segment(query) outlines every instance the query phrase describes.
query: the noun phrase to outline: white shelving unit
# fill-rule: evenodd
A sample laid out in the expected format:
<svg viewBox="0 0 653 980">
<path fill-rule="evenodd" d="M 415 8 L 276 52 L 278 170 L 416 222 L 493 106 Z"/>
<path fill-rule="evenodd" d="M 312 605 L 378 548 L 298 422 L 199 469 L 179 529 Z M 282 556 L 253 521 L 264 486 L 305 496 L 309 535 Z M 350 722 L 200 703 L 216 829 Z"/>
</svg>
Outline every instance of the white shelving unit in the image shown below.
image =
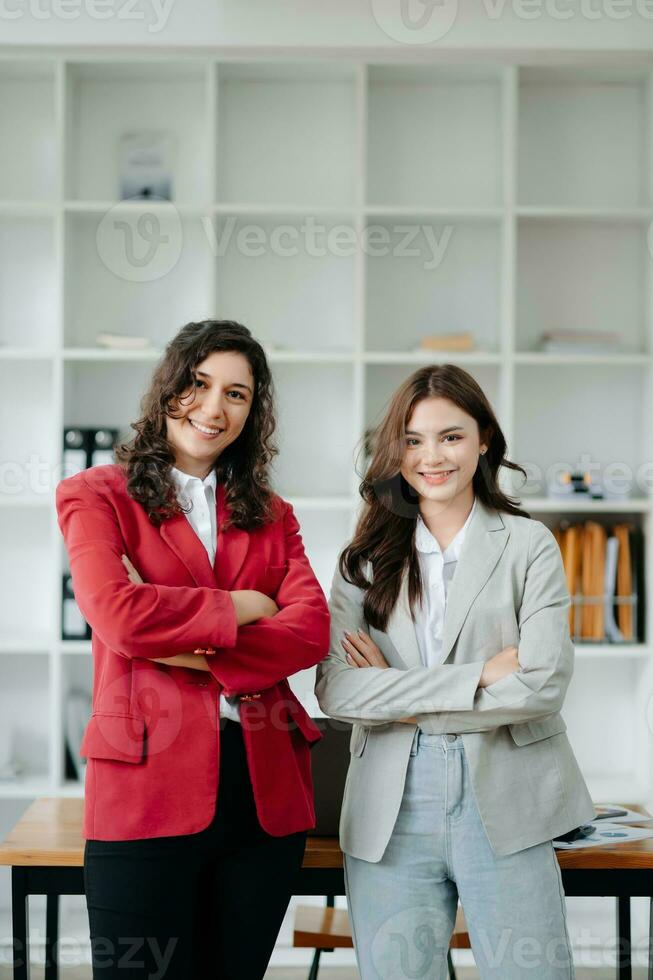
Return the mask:
<svg viewBox="0 0 653 980">
<path fill-rule="evenodd" d="M 296 505 L 308 552 L 326 592 L 337 556 L 352 530 L 358 503 L 354 450 L 398 384 L 420 364 L 451 359 L 470 370 L 488 393 L 507 437 L 510 458 L 542 472 L 559 462 L 575 466 L 584 452 L 602 467 L 621 463 L 641 477 L 635 495 L 625 502 L 560 502 L 547 499 L 544 481 L 534 476 L 521 500 L 529 512 L 553 526 L 562 516 L 635 521 L 646 534 L 646 609 L 653 577 L 651 397 L 653 393 L 653 72 L 650 67 L 559 64 L 486 64 L 461 54 L 459 64 L 373 63 L 333 57 L 245 59 L 200 56 L 100 56 L 48 51 L 47 56 L 0 56 L 0 419 L 0 538 L 2 542 L 0 742 L 24 766 L 20 778 L 0 783 L 0 811 L 41 793 L 81 795 L 81 785 L 66 778 L 63 747 L 64 702 L 70 688 L 90 683 L 90 643 L 60 641 L 60 594 L 64 555 L 52 502 L 60 474 L 63 425 L 129 427 L 151 368 L 167 340 L 189 319 L 232 317 L 247 324 L 268 350 L 278 391 L 280 455 L 275 470 L 276 488 Z M 564 715 L 582 768 L 596 797 L 653 801 L 651 644 L 581 645 Z M 173 202 L 118 202 L 118 144 L 125 131 L 164 128 L 174 136 Z M 550 326 L 618 330 L 624 343 L 621 354 L 564 356 L 537 351 L 538 335 Z M 417 349 L 424 333 L 473 330 L 478 348 L 449 358 Z M 109 352 L 94 345 L 101 330 L 150 335 L 154 348 L 143 352 Z M 312 670 L 293 678 L 295 689 L 314 710 Z M 145 260 L 150 246 L 162 256 Z"/>
</svg>

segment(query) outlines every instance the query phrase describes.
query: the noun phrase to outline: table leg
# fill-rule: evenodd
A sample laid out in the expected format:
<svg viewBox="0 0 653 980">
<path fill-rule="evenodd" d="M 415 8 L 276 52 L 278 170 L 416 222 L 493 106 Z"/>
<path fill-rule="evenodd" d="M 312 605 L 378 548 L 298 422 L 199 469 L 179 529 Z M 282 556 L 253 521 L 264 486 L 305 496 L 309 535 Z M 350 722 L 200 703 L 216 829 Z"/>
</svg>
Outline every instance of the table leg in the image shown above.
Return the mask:
<svg viewBox="0 0 653 980">
<path fill-rule="evenodd" d="M 653 948 L 652 944 L 653 940 L 653 896 L 650 900 L 649 917 L 649 937 L 648 960 L 648 980 L 653 980 Z"/>
<path fill-rule="evenodd" d="M 619 896 L 617 900 L 617 976 L 618 980 L 632 980 L 631 953 L 631 934 L 630 897 Z"/>
<path fill-rule="evenodd" d="M 58 950 L 59 928 L 59 894 L 48 894 L 46 901 L 46 924 L 45 947 L 45 980 L 58 980 Z"/>
<path fill-rule="evenodd" d="M 29 935 L 29 898 L 27 890 L 27 873 L 24 867 L 12 866 L 12 922 L 13 944 L 13 972 L 14 980 L 29 980 L 30 972 Z"/>
</svg>

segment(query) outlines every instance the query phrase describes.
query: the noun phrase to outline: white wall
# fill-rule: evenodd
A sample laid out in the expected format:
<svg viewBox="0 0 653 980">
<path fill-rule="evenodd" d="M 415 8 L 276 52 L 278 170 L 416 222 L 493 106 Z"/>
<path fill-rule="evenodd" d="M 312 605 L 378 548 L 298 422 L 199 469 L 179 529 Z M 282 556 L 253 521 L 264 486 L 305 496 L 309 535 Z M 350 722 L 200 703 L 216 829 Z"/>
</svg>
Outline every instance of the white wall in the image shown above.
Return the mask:
<svg viewBox="0 0 653 980">
<path fill-rule="evenodd" d="M 378 48 L 389 52 L 408 43 L 422 48 L 425 55 L 464 48 L 503 49 L 651 50 L 653 46 L 653 0 L 440 0 L 407 0 L 410 20 L 417 23 L 423 14 L 427 23 L 418 28 L 402 27 L 400 0 L 277 0 L 0 0 L 0 45 L 127 45 L 155 47 L 199 47 L 214 46 Z"/>
</svg>

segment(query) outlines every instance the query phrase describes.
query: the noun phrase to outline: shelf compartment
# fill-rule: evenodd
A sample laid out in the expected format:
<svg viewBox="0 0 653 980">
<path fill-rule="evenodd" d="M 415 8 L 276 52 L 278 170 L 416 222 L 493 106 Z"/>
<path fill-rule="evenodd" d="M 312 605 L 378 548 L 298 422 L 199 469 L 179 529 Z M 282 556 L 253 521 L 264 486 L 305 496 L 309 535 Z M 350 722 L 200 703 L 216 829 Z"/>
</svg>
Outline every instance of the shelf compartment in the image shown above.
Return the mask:
<svg viewBox="0 0 653 980">
<path fill-rule="evenodd" d="M 367 201 L 371 204 L 414 206 L 436 206 L 491 207 L 501 202 L 502 163 L 501 159 L 502 95 L 500 71 L 491 67 L 415 65 L 388 66 L 370 66 L 368 74 Z"/>
<path fill-rule="evenodd" d="M 155 348 L 162 348 L 186 322 L 211 317 L 210 274 L 212 259 L 210 243 L 199 218 L 180 218 L 172 204 L 164 212 L 149 212 L 145 201 L 142 208 L 136 207 L 128 213 L 123 208 L 116 215 L 111 211 L 104 215 L 72 213 L 66 217 L 65 342 L 68 347 L 94 348 L 97 333 L 105 332 L 148 337 Z M 138 352 L 138 356 L 151 356 L 151 351 Z"/>
<path fill-rule="evenodd" d="M 649 402 L 647 371 L 643 367 L 605 366 L 561 366 L 556 370 L 554 390 L 550 372 L 530 365 L 518 365 L 515 371 L 515 401 L 521 410 L 516 414 L 513 458 L 527 469 L 530 478 L 520 493 L 526 507 L 530 495 L 540 496 L 546 492 L 548 474 L 554 479 L 556 473 L 566 469 L 586 471 L 591 464 L 593 476 L 612 481 L 614 491 L 628 491 L 641 498 L 651 491 L 650 453 L 646 406 Z M 592 405 L 591 417 L 583 406 Z"/>
<path fill-rule="evenodd" d="M 646 69 L 603 70 L 587 68 L 549 68 L 532 66 L 520 69 L 518 124 L 518 201 L 524 205 L 626 207 L 647 204 L 645 135 L 649 130 L 651 122 L 647 118 Z"/>
<path fill-rule="evenodd" d="M 0 214 L 0 353 L 6 348 L 21 348 L 27 351 L 42 351 L 51 348 L 58 332 L 58 287 L 55 258 L 54 224 L 50 219 L 37 217 L 12 217 Z"/>
<path fill-rule="evenodd" d="M 73 361 L 66 364 L 64 370 L 64 427 L 95 427 L 118 428 L 121 439 L 131 439 L 134 433 L 130 428 L 131 423 L 140 417 L 140 401 L 151 378 L 152 366 L 147 363 L 113 363 Z"/>
<path fill-rule="evenodd" d="M 626 760 L 636 760 L 643 749 L 639 713 L 633 709 L 637 689 L 641 682 L 640 664 L 625 658 L 619 669 L 615 671 L 613 661 L 578 657 L 566 696 L 563 713 L 567 726 L 567 733 L 582 772 L 592 785 L 590 774 L 595 773 L 600 759 L 603 780 L 610 782 L 606 774 L 611 774 L 616 783 L 624 771 Z"/>
<path fill-rule="evenodd" d="M 55 482 L 56 445 L 57 439 L 54 429 L 54 414 L 43 407 L 52 404 L 54 398 L 52 365 L 46 361 L 37 360 L 22 362 L 0 360 L 0 384 L 6 409 L 0 422 L 0 464 L 2 468 L 2 485 L 0 492 L 5 504 L 36 504 L 34 511 L 25 512 L 25 521 L 47 519 L 47 511 L 37 505 L 50 501 Z M 15 514 L 11 519 L 7 513 L 5 520 L 16 520 Z M 47 535 L 44 545 L 47 549 Z"/>
<path fill-rule="evenodd" d="M 0 158 L 0 200 L 22 202 L 53 201 L 57 193 L 57 156 L 55 110 L 55 78 L 54 63 L 47 60 L 3 59 L 0 63 L 0 144 L 3 148 Z"/>
<path fill-rule="evenodd" d="M 366 255 L 366 346 L 368 351 L 389 351 L 400 348 L 402 353 L 423 354 L 417 349 L 421 336 L 440 333 L 473 332 L 477 346 L 475 350 L 461 353 L 466 357 L 492 352 L 498 347 L 501 253 L 501 226 L 495 221 L 468 221 L 436 223 L 427 217 L 410 221 L 381 218 L 367 224 Z M 424 354 L 434 360 L 455 360 L 456 351 L 429 351 Z"/>
<path fill-rule="evenodd" d="M 651 261 L 646 239 L 646 227 L 639 222 L 593 221 L 524 218 L 518 222 L 517 287 L 517 347 L 523 351 L 536 351 L 542 333 L 550 329 L 580 329 L 616 332 L 623 342 L 616 357 L 648 351 L 646 323 L 646 270 Z M 576 356 L 572 351 L 568 355 L 563 351 L 559 356 Z M 582 357 L 592 358 L 589 352 Z"/>
<path fill-rule="evenodd" d="M 47 656 L 31 657 L 15 656 L 3 654 L 0 660 L 3 681 L 0 691 L 0 767 L 11 762 L 21 767 L 17 776 L 0 781 L 0 793 L 19 790 L 21 786 L 25 792 L 32 784 L 46 782 L 48 778 L 47 763 L 51 728 L 49 686 L 49 665 Z M 31 710 L 26 714 L 25 706 L 28 702 Z"/>
<path fill-rule="evenodd" d="M 116 201 L 120 195 L 120 139 L 128 132 L 154 131 L 170 132 L 174 142 L 172 168 L 172 199 L 197 204 L 210 201 L 207 91 L 207 68 L 201 61 L 165 61 L 155 62 L 90 62 L 69 64 L 67 76 L 67 164 L 66 197 L 75 199 Z"/>
<path fill-rule="evenodd" d="M 93 664 L 90 657 L 81 657 L 73 654 L 63 656 L 62 663 L 62 736 L 61 757 L 62 771 L 66 780 L 83 782 L 85 765 L 79 756 L 79 749 L 83 734 L 92 712 Z"/>
<path fill-rule="evenodd" d="M 217 260 L 217 294 L 221 317 L 232 318 L 245 323 L 260 342 L 281 355 L 298 350 L 311 350 L 315 353 L 351 352 L 354 332 L 354 273 L 357 244 L 354 225 L 350 216 L 343 215 L 340 221 L 308 217 L 313 223 L 307 227 L 298 216 L 266 216 L 242 218 L 232 215 L 217 218 L 214 225 L 215 240 L 219 253 Z M 332 247 L 339 228 L 347 232 L 349 245 Z"/>
<path fill-rule="evenodd" d="M 352 366 L 344 365 L 273 364 L 273 373 L 278 415 L 277 441 L 280 451 L 273 464 L 273 486 L 283 497 L 312 496 L 342 496 L 352 492 L 354 425 L 352 410 L 354 378 Z M 325 406 L 325 395 L 328 391 L 328 406 Z"/>
<path fill-rule="evenodd" d="M 337 558 L 352 536 L 353 507 L 347 510 L 337 511 L 308 507 L 299 503 L 293 510 L 299 522 L 307 556 L 325 594 L 329 595 Z"/>
<path fill-rule="evenodd" d="M 367 430 L 379 424 L 394 392 L 419 366 L 389 365 L 367 365 L 365 388 L 365 424 Z M 482 388 L 497 414 L 499 399 L 499 371 L 491 366 L 466 366 L 465 368 L 475 379 Z"/>
<path fill-rule="evenodd" d="M 267 204 L 272 203 L 343 207 L 355 203 L 357 130 L 356 107 L 356 76 L 354 66 L 314 61 L 309 63 L 283 64 L 220 64 L 218 70 L 218 165 L 217 200 L 221 203 Z"/>
<path fill-rule="evenodd" d="M 28 648 L 43 649 L 52 633 L 52 536 L 51 513 L 39 508 L 19 511 L 3 507 L 0 511 L 1 570 L 3 587 L 0 593 L 0 621 L 2 625 L 2 646 L 22 652 Z"/>
</svg>

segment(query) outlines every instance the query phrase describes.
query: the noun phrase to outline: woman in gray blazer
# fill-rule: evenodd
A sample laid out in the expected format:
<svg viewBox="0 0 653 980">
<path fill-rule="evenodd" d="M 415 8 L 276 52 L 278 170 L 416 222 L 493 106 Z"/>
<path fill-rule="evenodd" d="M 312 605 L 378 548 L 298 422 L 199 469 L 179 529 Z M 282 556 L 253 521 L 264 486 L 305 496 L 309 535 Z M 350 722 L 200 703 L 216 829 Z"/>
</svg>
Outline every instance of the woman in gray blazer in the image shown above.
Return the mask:
<svg viewBox="0 0 653 980">
<path fill-rule="evenodd" d="M 354 940 L 361 978 L 446 978 L 446 956 L 459 898 L 466 916 L 476 962 L 482 978 L 557 980 L 574 976 L 561 876 L 551 840 L 593 818 L 595 810 L 568 740 L 560 711 L 572 673 L 574 652 L 569 632 L 569 597 L 559 548 L 551 531 L 513 503 L 498 487 L 499 467 L 526 472 L 505 458 L 506 442 L 490 404 L 475 380 L 461 368 L 447 364 L 419 369 L 397 390 L 375 434 L 372 457 L 360 489 L 364 504 L 353 540 L 341 554 L 331 591 L 331 643 L 328 658 L 318 665 L 316 692 L 322 710 L 331 717 L 352 723 L 351 756 L 339 827 Z"/>
</svg>

